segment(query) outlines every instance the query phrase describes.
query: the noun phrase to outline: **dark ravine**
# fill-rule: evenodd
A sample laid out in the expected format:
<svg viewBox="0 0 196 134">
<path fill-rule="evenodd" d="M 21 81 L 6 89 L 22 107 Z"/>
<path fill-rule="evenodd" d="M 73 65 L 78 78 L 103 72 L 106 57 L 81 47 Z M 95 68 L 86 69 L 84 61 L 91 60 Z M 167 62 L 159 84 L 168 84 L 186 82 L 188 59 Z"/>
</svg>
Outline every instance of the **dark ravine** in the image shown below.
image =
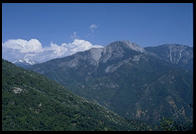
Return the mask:
<svg viewBox="0 0 196 134">
<path fill-rule="evenodd" d="M 164 45 L 156 47 L 152 47 L 142 48 L 135 44 L 128 41 L 116 41 L 103 48 L 94 48 L 83 52 L 79 52 L 71 56 L 52 60 L 44 63 L 34 65 L 29 68 L 32 70 L 41 73 L 63 85 L 73 92 L 90 100 L 98 103 L 116 112 L 127 119 L 144 121 L 153 124 L 159 124 L 163 118 L 168 118 L 176 121 L 180 120 L 188 124 L 192 124 L 192 109 L 190 106 L 192 105 L 193 87 L 193 51 L 191 47 L 180 45 Z"/>
</svg>

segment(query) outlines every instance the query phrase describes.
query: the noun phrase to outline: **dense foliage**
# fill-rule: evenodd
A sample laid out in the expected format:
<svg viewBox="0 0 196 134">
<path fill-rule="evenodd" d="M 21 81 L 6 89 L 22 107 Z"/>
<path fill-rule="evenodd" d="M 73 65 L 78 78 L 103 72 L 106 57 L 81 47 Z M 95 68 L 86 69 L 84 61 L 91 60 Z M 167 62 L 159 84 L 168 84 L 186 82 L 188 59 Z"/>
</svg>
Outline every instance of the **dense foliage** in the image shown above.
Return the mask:
<svg viewBox="0 0 196 134">
<path fill-rule="evenodd" d="M 63 130 L 145 130 L 149 128 L 144 124 L 132 121 L 129 122 L 124 119 L 111 111 L 96 104 L 91 102 L 89 102 L 85 99 L 77 96 L 73 94 L 62 86 L 53 81 L 46 78 L 36 73 L 22 69 L 2 59 L 2 129 L 5 130 L 43 130 L 48 131 L 52 130 L 56 131 Z"/>
</svg>

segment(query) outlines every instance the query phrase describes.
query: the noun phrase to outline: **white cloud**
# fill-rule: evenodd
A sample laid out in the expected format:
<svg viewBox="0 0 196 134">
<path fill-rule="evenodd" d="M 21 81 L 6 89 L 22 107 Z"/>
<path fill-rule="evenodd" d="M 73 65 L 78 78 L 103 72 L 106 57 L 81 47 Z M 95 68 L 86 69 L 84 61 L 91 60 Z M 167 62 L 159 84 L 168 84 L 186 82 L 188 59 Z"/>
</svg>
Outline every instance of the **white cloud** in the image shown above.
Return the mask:
<svg viewBox="0 0 196 134">
<path fill-rule="evenodd" d="M 93 32 L 95 32 L 93 31 L 99 27 L 95 24 L 91 24 L 89 27 L 92 33 Z"/>
<path fill-rule="evenodd" d="M 12 49 L 18 50 L 22 53 L 37 52 L 41 52 L 42 50 L 42 46 L 40 42 L 38 42 L 40 41 L 36 39 L 32 39 L 28 41 L 20 39 L 15 39 L 17 40 L 9 40 L 4 43 L 3 42 L 3 47 L 9 48 Z"/>
<path fill-rule="evenodd" d="M 92 44 L 88 41 L 78 39 L 74 39 L 74 41 L 70 43 L 63 43 L 60 45 L 53 43 L 49 44 L 51 45 L 47 47 L 42 47 L 42 44 L 36 39 L 32 39 L 28 41 L 26 40 L 19 39 L 15 40 L 9 40 L 4 43 L 2 43 L 2 54 L 3 58 L 9 61 L 13 62 L 21 59 L 24 60 L 26 59 L 40 63 L 40 62 L 44 62 L 52 59 L 57 58 L 68 56 L 80 51 L 84 51 L 89 49 L 91 48 L 93 48 L 104 47 L 99 45 L 94 45 Z"/>
</svg>

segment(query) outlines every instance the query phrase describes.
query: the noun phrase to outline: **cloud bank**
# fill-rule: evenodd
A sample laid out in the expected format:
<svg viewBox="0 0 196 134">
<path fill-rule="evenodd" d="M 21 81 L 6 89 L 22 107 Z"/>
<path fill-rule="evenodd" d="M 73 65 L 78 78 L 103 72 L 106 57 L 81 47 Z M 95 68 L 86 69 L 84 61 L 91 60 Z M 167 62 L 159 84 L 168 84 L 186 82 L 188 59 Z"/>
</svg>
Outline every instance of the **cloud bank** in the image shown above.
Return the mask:
<svg viewBox="0 0 196 134">
<path fill-rule="evenodd" d="M 78 52 L 87 50 L 93 48 L 99 48 L 104 46 L 98 45 L 94 45 L 92 44 L 88 41 L 76 39 L 74 39 L 74 41 L 70 43 L 63 43 L 60 45 L 53 43 L 46 47 L 43 47 L 39 40 L 35 39 L 32 39 L 28 41 L 27 40 L 19 39 L 15 39 L 10 40 L 5 41 L 7 42 L 2 43 L 2 57 L 7 60 L 11 62 L 16 62 L 20 60 L 29 61 L 34 61 L 35 63 L 39 63 L 47 61 L 55 58 L 59 58 L 71 55 Z"/>
</svg>

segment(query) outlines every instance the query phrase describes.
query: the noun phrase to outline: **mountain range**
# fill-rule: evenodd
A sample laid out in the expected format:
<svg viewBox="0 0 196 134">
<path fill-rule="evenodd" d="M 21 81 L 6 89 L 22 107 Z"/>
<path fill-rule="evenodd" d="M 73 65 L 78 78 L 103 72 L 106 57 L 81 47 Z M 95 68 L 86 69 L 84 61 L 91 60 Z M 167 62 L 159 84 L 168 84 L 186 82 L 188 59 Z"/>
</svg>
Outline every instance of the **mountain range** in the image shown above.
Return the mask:
<svg viewBox="0 0 196 134">
<path fill-rule="evenodd" d="M 192 110 L 193 98 L 193 51 L 192 47 L 176 44 L 165 44 L 160 46 L 143 48 L 136 44 L 128 41 L 116 41 L 111 43 L 103 48 L 93 48 L 87 51 L 81 52 L 62 58 L 55 59 L 42 63 L 29 66 L 28 69 L 44 75 L 50 79 L 55 81 L 67 88 L 72 92 L 87 99 L 92 102 L 99 104 L 115 112 L 127 120 L 135 120 L 147 123 L 152 125 L 155 130 L 158 123 L 160 125 L 164 118 L 177 122 L 177 125 L 184 129 L 191 128 L 193 112 Z"/>
</svg>

